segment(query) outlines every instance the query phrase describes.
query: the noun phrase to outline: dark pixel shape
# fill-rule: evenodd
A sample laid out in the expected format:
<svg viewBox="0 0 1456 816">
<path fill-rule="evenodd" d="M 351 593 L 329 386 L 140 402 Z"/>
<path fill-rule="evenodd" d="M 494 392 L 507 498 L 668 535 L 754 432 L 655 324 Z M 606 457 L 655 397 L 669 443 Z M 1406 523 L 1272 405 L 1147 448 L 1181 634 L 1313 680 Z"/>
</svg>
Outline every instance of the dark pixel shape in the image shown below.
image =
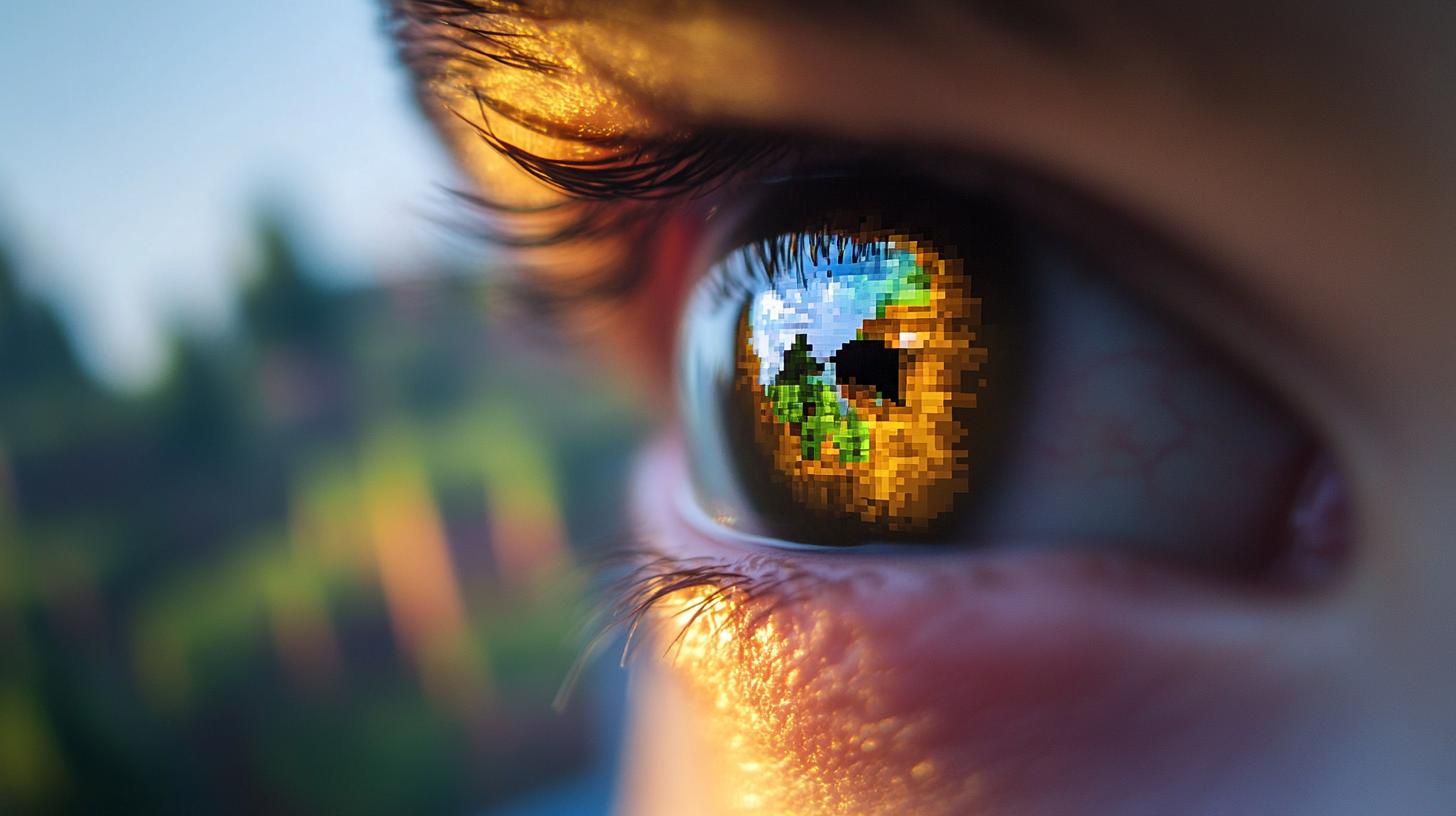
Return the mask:
<svg viewBox="0 0 1456 816">
<path fill-rule="evenodd" d="M 813 358 L 806 334 L 798 334 L 795 339 L 793 346 L 784 352 L 782 369 L 775 379 L 774 385 L 804 385 L 808 377 L 823 374 L 824 366 Z"/>
<path fill-rule="evenodd" d="M 900 400 L 900 384 L 902 365 L 901 350 L 886 346 L 881 340 L 854 340 L 843 345 L 830 359 L 836 364 L 837 381 L 843 385 L 851 383 L 875 389 L 881 397 L 898 405 L 902 404 Z"/>
</svg>

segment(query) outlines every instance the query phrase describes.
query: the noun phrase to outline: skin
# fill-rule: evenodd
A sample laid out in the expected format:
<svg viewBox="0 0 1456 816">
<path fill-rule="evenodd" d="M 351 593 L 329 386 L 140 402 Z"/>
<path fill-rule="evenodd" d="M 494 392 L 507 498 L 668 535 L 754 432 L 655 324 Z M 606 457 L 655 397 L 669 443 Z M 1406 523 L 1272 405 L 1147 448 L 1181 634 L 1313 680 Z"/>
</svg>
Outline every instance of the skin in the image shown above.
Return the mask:
<svg viewBox="0 0 1456 816">
<path fill-rule="evenodd" d="M 547 26 L 548 44 L 578 69 L 560 83 L 465 67 L 447 76 L 420 70 L 421 99 L 480 186 L 507 201 L 552 201 L 556 196 L 503 161 L 457 111 L 480 85 L 551 122 L 585 133 L 648 135 L 728 126 L 841 140 L 904 153 L 993 156 L 1085 193 L 1198 258 L 1197 273 L 1134 280 L 1164 308 L 1275 390 L 1320 437 L 1341 477 L 1322 476 L 1350 507 L 1350 554 L 1333 580 L 1284 592 L 1235 587 L 1102 554 L 1042 553 L 1033 548 L 911 556 L 772 551 L 685 519 L 662 487 L 683 482 L 685 454 L 666 409 L 662 439 L 643 457 L 635 512 L 647 542 L 670 558 L 727 564 L 754 583 L 789 577 L 810 597 L 757 617 L 751 596 L 716 604 L 685 635 L 676 659 L 637 662 L 633 725 L 621 813 L 1436 813 L 1456 808 L 1456 707 L 1448 692 L 1456 682 L 1455 505 L 1447 499 L 1456 474 L 1456 325 L 1448 316 L 1456 290 L 1456 126 L 1449 91 L 1456 79 L 1448 48 L 1456 23 L 1449 5 L 1338 3 L 1312 11 L 1295 3 L 1159 12 L 1158 4 L 1131 2 L 1097 11 L 1039 3 L 1041 26 L 958 3 L 915 3 L 894 13 L 681 4 L 669 12 L 573 7 L 569 23 Z M 701 210 L 686 207 L 666 217 L 652 239 L 648 280 L 615 315 L 607 356 L 670 405 L 670 337 L 690 281 L 722 249 Z M 544 268 L 568 268 L 617 251 L 610 238 L 528 259 Z M 703 602 L 693 589 L 658 606 L 666 642 Z M 509 136 L 562 157 L 584 149 L 516 128 Z M 1317 505 L 1312 536 L 1339 523 Z"/>
</svg>

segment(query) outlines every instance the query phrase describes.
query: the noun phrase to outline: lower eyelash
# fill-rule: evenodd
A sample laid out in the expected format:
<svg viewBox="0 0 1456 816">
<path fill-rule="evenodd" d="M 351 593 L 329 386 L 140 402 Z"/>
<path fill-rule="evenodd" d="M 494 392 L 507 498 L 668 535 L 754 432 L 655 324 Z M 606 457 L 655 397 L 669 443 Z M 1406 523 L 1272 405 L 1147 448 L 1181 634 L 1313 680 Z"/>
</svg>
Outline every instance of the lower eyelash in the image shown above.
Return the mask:
<svg viewBox="0 0 1456 816">
<path fill-rule="evenodd" d="M 691 595 L 684 607 L 674 611 L 676 632 L 669 631 L 662 657 L 673 655 L 687 633 L 706 615 L 718 609 L 729 613 L 715 624 L 714 633 L 727 626 L 744 635 L 753 633 L 773 614 L 810 596 L 815 578 L 782 559 L 768 554 L 755 554 L 736 561 L 702 557 L 688 559 L 673 557 L 639 541 L 637 546 L 620 548 L 601 561 L 595 571 L 600 575 L 594 608 L 585 621 L 586 640 L 557 694 L 552 706 L 561 711 L 569 702 L 582 673 L 618 635 L 626 635 L 619 663 L 624 668 L 646 638 L 637 634 L 666 603 Z"/>
</svg>

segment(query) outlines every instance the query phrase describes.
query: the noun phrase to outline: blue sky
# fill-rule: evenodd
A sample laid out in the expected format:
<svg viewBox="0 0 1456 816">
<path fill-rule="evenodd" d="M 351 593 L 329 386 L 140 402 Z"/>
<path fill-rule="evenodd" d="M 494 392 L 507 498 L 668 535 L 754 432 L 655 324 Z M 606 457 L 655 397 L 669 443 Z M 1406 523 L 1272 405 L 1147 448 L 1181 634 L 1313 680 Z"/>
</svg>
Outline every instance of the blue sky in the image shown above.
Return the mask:
<svg viewBox="0 0 1456 816">
<path fill-rule="evenodd" d="M 254 0 L 224 3 L 205 0 L 5 0 L 0 8 L 0 236 L 18 245 L 33 274 L 29 283 L 58 301 L 78 326 L 90 362 L 117 382 L 139 384 L 159 370 L 166 327 L 181 322 L 206 332 L 225 324 L 229 296 L 246 256 L 248 215 L 257 201 L 282 197 L 290 203 L 325 256 L 373 274 L 404 275 L 440 249 L 441 233 L 426 217 L 444 207 L 439 185 L 453 183 L 448 164 L 410 104 L 402 74 L 393 64 L 373 0 Z"/>
</svg>

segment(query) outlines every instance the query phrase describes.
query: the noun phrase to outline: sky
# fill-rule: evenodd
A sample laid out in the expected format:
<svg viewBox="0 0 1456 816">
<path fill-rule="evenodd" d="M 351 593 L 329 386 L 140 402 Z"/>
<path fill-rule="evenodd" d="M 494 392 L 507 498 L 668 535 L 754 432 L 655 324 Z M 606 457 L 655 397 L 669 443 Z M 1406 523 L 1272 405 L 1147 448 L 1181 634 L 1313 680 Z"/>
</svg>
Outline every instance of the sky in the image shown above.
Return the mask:
<svg viewBox="0 0 1456 816">
<path fill-rule="evenodd" d="M 16 248 L 29 275 L 24 282 L 58 304 L 77 329 L 85 358 L 99 373 L 121 386 L 143 386 L 165 365 L 165 337 L 173 325 L 207 333 L 223 327 L 247 257 L 250 217 L 262 201 L 286 202 L 321 256 L 366 276 L 407 274 L 443 248 L 444 232 L 431 218 L 445 206 L 442 188 L 455 182 L 446 159 L 410 101 L 402 71 L 394 65 L 375 0 L 249 0 L 241 3 L 204 0 L 0 0 L 0 242 Z"/>
</svg>

